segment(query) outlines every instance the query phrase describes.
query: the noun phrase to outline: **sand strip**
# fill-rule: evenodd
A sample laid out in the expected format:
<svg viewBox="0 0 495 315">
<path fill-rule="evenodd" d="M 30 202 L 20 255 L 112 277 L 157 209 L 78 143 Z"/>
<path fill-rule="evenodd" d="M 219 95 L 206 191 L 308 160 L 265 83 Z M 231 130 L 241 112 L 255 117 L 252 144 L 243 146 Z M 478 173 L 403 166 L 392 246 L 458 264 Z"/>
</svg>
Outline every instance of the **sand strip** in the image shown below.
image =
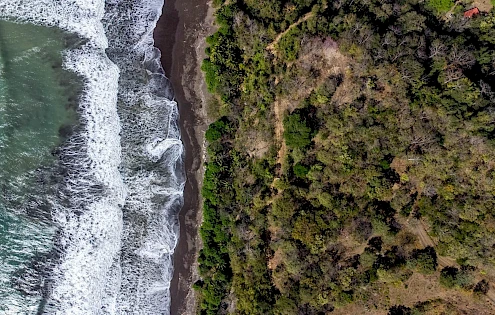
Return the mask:
<svg viewBox="0 0 495 315">
<path fill-rule="evenodd" d="M 163 11 L 154 33 L 155 44 L 162 52 L 162 61 L 165 71 L 171 82 L 175 93 L 175 98 L 179 105 L 181 133 L 186 153 L 185 165 L 187 178 L 184 194 L 184 206 L 179 215 L 180 223 L 180 239 L 174 255 L 174 277 L 171 284 L 171 314 L 196 314 L 196 303 L 195 293 L 191 286 L 198 279 L 197 270 L 197 258 L 198 250 L 201 246 L 198 230 L 202 217 L 200 191 L 203 175 L 204 149 L 204 133 L 207 125 L 205 108 L 207 92 L 200 67 L 204 57 L 205 39 L 213 30 L 213 11 L 208 0 L 165 0 Z"/>
</svg>

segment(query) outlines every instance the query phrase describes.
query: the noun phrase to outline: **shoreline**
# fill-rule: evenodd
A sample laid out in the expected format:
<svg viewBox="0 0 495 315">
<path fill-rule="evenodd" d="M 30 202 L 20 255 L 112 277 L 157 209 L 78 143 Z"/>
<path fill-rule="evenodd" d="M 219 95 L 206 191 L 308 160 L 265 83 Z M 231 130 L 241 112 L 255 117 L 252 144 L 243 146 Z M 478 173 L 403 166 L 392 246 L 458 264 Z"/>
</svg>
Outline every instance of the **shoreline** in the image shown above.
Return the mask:
<svg viewBox="0 0 495 315">
<path fill-rule="evenodd" d="M 207 126 L 206 109 L 206 99 L 208 94 L 201 69 L 201 61 L 205 58 L 204 50 L 206 46 L 205 37 L 211 33 L 213 22 L 213 12 L 209 0 L 166 0 L 161 15 L 154 32 L 155 45 L 162 53 L 161 60 L 163 68 L 173 87 L 174 97 L 178 104 L 180 129 L 185 151 L 185 168 L 187 179 L 184 190 L 184 204 L 179 214 L 180 234 L 173 258 L 174 272 L 170 287 L 171 303 L 170 314 L 196 314 L 196 293 L 192 288 L 192 284 L 199 279 L 197 272 L 197 257 L 199 250 L 202 246 L 198 231 L 202 218 L 202 201 L 200 193 L 204 171 L 203 167 L 205 154 L 204 135 Z"/>
</svg>

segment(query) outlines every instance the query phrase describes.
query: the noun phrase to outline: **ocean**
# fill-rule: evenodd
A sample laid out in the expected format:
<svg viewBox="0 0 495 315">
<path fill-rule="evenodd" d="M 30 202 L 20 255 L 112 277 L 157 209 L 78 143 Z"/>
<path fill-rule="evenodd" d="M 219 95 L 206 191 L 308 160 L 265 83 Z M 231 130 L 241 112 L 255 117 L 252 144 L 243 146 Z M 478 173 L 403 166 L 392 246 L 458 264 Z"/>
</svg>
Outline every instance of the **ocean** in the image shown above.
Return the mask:
<svg viewBox="0 0 495 315">
<path fill-rule="evenodd" d="M 180 139 L 177 108 L 170 85 L 160 64 L 160 51 L 153 46 L 153 31 L 162 9 L 163 0 L 0 0 L 0 259 L 0 314 L 170 314 L 170 282 L 173 274 L 172 255 L 178 240 L 178 212 L 182 206 L 185 177 L 183 167 L 183 147 Z"/>
</svg>

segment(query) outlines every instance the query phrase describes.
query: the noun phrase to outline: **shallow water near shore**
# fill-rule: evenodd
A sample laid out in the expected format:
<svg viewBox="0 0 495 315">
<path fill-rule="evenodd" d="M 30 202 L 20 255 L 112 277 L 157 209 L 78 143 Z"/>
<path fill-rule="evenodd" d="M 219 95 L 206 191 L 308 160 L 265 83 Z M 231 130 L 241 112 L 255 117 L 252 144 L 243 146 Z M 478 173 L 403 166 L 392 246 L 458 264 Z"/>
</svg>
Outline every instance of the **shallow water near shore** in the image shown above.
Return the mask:
<svg viewBox="0 0 495 315">
<path fill-rule="evenodd" d="M 43 176 L 48 176 L 56 161 L 52 151 L 63 142 L 61 131 L 76 122 L 75 110 L 69 106 L 69 99 L 75 95 L 74 84 L 70 75 L 61 68 L 64 45 L 64 34 L 56 29 L 26 24 L 18 24 L 7 21 L 0 21 L 0 222 L 0 301 L 0 313 L 7 314 L 36 313 L 41 296 L 24 294 L 15 289 L 13 281 L 14 274 L 27 267 L 34 256 L 49 252 L 53 245 L 54 226 L 46 218 L 49 214 L 39 213 L 40 209 L 27 210 L 31 201 L 40 199 L 40 194 L 45 193 L 43 185 L 40 181 Z M 62 80 L 67 83 L 62 85 Z"/>
<path fill-rule="evenodd" d="M 61 68 L 64 45 L 63 34 L 55 29 L 26 24 L 17 24 L 6 21 L 0 21 L 0 149 L 2 158 L 0 160 L 0 180 L 5 189 L 13 195 L 9 198 L 16 198 L 16 189 L 23 190 L 31 183 L 24 178 L 40 167 L 47 166 L 55 160 L 51 151 L 62 143 L 60 132 L 61 128 L 75 123 L 76 117 L 74 109 L 69 107 L 69 99 L 75 92 L 70 90 L 72 82 L 67 82 L 69 74 Z M 62 79 L 66 83 L 62 87 Z"/>
</svg>

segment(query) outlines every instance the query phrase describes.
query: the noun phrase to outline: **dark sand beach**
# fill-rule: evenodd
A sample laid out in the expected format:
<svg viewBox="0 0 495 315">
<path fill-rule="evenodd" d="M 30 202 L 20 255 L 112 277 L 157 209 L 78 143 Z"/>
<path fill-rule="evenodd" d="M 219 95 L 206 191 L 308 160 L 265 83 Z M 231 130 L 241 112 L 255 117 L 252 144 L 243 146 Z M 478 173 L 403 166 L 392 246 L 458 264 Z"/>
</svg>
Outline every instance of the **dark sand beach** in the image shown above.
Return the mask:
<svg viewBox="0 0 495 315">
<path fill-rule="evenodd" d="M 201 246 L 197 231 L 201 221 L 201 201 L 199 193 L 203 174 L 204 144 L 204 132 L 207 125 L 205 112 L 204 108 L 207 94 L 202 74 L 200 69 L 201 61 L 204 57 L 205 37 L 212 31 L 212 10 L 207 0 L 165 0 L 163 11 L 154 33 L 155 45 L 162 51 L 162 63 L 166 73 L 172 84 L 177 102 L 179 106 L 181 133 L 186 153 L 185 165 L 187 178 L 184 194 L 184 206 L 179 215 L 180 223 L 180 239 L 174 255 L 174 275 L 171 285 L 171 314 L 195 314 L 195 293 L 192 289 L 192 283 L 197 280 L 196 265 L 198 248 Z"/>
</svg>

